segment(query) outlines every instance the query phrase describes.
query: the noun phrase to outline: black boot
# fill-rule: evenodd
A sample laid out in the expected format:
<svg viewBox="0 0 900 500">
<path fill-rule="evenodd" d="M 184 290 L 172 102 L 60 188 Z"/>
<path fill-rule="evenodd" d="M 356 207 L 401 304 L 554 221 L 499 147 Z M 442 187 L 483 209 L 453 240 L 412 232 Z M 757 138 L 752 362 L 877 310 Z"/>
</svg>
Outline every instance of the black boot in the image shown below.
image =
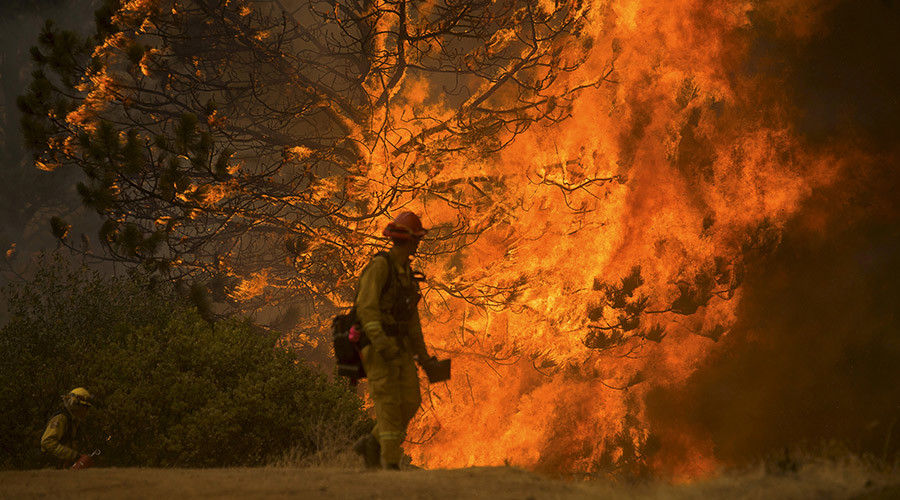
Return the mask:
<svg viewBox="0 0 900 500">
<path fill-rule="evenodd" d="M 376 438 L 371 434 L 367 434 L 359 439 L 355 444 L 353 448 L 355 452 L 363 457 L 367 469 L 374 469 L 380 467 L 380 455 L 381 453 L 380 444 Z"/>
</svg>

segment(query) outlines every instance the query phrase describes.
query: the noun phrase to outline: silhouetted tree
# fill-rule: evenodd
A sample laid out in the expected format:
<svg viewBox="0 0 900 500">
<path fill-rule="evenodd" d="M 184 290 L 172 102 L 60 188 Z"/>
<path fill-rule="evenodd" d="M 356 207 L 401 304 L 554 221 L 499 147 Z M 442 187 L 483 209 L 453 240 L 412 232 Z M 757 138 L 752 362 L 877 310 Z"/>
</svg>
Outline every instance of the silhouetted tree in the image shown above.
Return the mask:
<svg viewBox="0 0 900 500">
<path fill-rule="evenodd" d="M 46 230 L 46 220 L 52 214 L 64 214 L 68 220 L 80 227 L 83 215 L 93 216 L 83 209 L 73 188 L 78 176 L 76 171 L 50 173 L 33 168 L 30 152 L 25 149 L 21 139 L 20 126 L 21 116 L 16 107 L 16 98 L 26 89 L 31 77 L 29 49 L 40 31 L 45 17 L 63 18 L 68 27 L 90 26 L 91 16 L 82 13 L 86 3 L 67 0 L 9 0 L 0 5 L 0 111 L 0 174 L 4 182 L 0 186 L 0 282 L 21 277 L 36 251 L 55 247 L 56 241 Z"/>
<path fill-rule="evenodd" d="M 609 72 L 587 82 L 566 78 L 584 61 L 592 40 L 582 34 L 582 1 L 489 0 L 300 2 L 172 1 L 107 2 L 97 13 L 97 32 L 86 38 L 47 24 L 32 55 L 37 66 L 29 92 L 20 99 L 26 141 L 40 168 L 77 167 L 88 177 L 77 186 L 83 200 L 106 220 L 99 236 L 109 258 L 208 286 L 214 297 L 253 307 L 302 297 L 312 304 L 329 303 L 348 281 L 358 256 L 371 251 L 374 219 L 396 209 L 415 196 L 445 196 L 454 183 L 432 181 L 444 158 L 458 153 L 488 155 L 499 150 L 534 123 L 563 120 L 577 91 L 603 82 Z M 452 249 L 471 228 L 462 217 L 457 225 L 436 230 L 435 252 Z M 67 223 L 56 219 L 53 232 L 65 239 Z M 463 181 L 490 183 L 495 179 L 467 179 Z"/>
</svg>

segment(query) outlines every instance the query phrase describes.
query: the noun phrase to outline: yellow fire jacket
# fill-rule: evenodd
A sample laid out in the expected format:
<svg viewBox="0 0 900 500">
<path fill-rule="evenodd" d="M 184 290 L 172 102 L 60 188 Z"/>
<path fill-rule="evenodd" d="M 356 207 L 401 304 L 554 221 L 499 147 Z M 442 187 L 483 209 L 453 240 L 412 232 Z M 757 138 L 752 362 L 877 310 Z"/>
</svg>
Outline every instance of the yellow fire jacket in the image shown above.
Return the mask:
<svg viewBox="0 0 900 500">
<path fill-rule="evenodd" d="M 73 448 L 77 432 L 77 424 L 74 419 L 68 411 L 63 411 L 53 416 L 48 422 L 41 440 L 41 447 L 43 451 L 62 461 L 68 462 L 72 462 L 79 458 L 80 454 Z"/>
<path fill-rule="evenodd" d="M 356 307 L 357 318 L 375 349 L 381 351 L 386 342 L 392 341 L 384 331 L 400 328 L 407 333 L 398 342 L 398 346 L 423 360 L 428 356 L 424 340 L 418 310 L 414 313 L 410 319 L 402 324 L 392 314 L 399 287 L 413 287 L 418 291 L 418 284 L 412 277 L 412 271 L 408 261 L 400 263 L 395 255 L 389 252 L 390 259 L 382 255 L 376 255 L 364 269 L 360 276 L 357 288 Z M 393 278 L 389 277 L 391 264 L 394 268 Z M 387 289 L 383 289 L 390 278 L 391 282 Z"/>
</svg>

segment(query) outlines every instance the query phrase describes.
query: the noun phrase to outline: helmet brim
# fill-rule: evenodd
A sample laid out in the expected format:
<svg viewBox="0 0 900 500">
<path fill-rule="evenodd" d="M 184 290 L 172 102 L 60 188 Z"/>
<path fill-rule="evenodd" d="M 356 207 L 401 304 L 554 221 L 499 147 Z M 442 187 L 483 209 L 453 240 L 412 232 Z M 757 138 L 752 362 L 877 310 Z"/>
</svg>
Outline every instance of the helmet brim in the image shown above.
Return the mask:
<svg viewBox="0 0 900 500">
<path fill-rule="evenodd" d="M 396 226 L 392 223 L 386 228 L 384 230 L 382 234 L 393 239 L 411 240 L 412 239 L 421 239 L 426 235 L 428 231 L 424 229 L 417 231 L 413 231 L 406 228 Z"/>
</svg>

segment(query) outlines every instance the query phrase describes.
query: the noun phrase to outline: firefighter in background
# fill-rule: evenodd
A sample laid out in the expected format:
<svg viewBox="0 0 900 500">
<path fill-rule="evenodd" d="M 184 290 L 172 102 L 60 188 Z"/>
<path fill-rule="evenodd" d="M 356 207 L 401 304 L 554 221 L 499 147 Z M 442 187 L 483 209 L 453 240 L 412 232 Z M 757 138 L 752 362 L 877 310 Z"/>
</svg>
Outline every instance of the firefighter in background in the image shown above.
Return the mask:
<svg viewBox="0 0 900 500">
<path fill-rule="evenodd" d="M 402 212 L 382 233 L 391 238 L 394 245 L 388 252 L 376 255 L 364 269 L 359 279 L 355 307 L 358 320 L 371 343 L 362 348 L 361 355 L 368 380 L 368 387 L 374 403 L 376 423 L 372 433 L 361 438 L 354 447 L 355 451 L 364 457 L 367 468 L 378 468 L 383 460 L 384 469 L 398 469 L 402 453 L 401 444 L 405 438 L 407 425 L 419 408 L 421 401 L 418 375 L 415 362 L 423 363 L 430 360 L 424 341 L 417 305 L 421 297 L 418 282 L 410 266 L 410 259 L 415 255 L 420 241 L 427 232 L 418 216 L 411 212 Z"/>
<path fill-rule="evenodd" d="M 70 466 L 75 469 L 86 468 L 92 466 L 92 460 L 89 455 L 78 453 L 77 448 L 78 427 L 85 418 L 89 409 L 92 405 L 92 396 L 84 387 L 78 387 L 63 396 L 63 407 L 53 414 L 47 424 L 41 440 L 41 450 L 55 459 L 59 468 Z"/>
</svg>

